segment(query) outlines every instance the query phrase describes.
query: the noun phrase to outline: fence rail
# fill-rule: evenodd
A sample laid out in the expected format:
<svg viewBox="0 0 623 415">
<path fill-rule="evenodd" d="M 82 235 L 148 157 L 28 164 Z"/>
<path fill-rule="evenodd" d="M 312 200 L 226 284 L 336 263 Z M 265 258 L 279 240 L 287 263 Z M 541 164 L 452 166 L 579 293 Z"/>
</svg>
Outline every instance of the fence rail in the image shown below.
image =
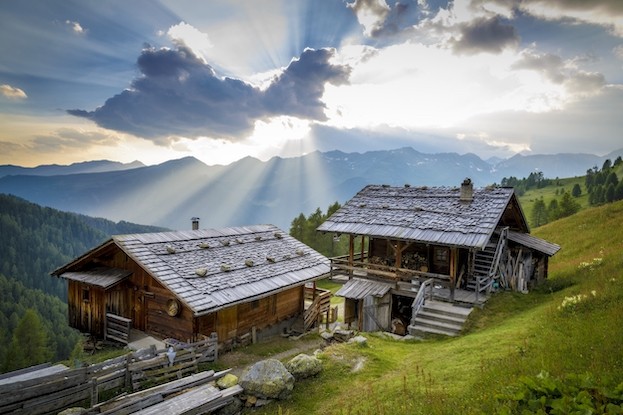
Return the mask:
<svg viewBox="0 0 623 415">
<path fill-rule="evenodd" d="M 40 376 L 33 373 L 31 379 L 0 384 L 0 414 L 53 414 L 87 400 L 92 406 L 97 405 L 100 393 L 118 388 L 125 388 L 136 391 L 148 384 L 156 384 L 184 377 L 198 372 L 198 363 L 217 360 L 218 337 L 213 333 L 210 337 L 195 343 L 184 343 L 169 349 L 156 350 L 155 346 L 82 368 L 64 370 L 56 373 Z M 5 381 L 14 376 L 29 372 L 23 370 L 13 373 L 4 374 Z"/>
</svg>

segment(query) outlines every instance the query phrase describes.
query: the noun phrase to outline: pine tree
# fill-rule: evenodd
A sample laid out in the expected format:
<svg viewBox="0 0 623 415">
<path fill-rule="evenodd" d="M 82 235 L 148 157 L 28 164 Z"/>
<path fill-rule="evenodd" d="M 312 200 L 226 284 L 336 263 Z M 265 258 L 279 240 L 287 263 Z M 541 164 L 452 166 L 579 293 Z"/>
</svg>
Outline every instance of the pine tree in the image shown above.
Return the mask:
<svg viewBox="0 0 623 415">
<path fill-rule="evenodd" d="M 32 309 L 28 309 L 14 330 L 11 345 L 5 359 L 6 359 L 5 366 L 7 370 L 14 370 L 46 362 L 52 356 L 47 347 L 48 337 L 38 314 Z"/>
<path fill-rule="evenodd" d="M 580 185 L 577 183 L 573 186 L 572 190 L 571 195 L 576 198 L 580 196 L 582 192 L 581 189 Z"/>
<path fill-rule="evenodd" d="M 532 212 L 531 219 L 533 227 L 538 227 L 543 225 L 547 223 L 548 219 L 547 218 L 547 209 L 544 201 L 542 197 L 536 200 Z"/>
</svg>

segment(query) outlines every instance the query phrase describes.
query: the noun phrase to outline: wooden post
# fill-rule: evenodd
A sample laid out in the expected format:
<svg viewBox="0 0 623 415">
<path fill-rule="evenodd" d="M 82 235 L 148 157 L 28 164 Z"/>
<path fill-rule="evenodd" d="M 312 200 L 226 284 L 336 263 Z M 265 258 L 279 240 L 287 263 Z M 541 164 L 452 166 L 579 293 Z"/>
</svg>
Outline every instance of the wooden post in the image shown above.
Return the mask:
<svg viewBox="0 0 623 415">
<path fill-rule="evenodd" d="M 361 254 L 360 261 L 363 262 L 364 262 L 364 256 L 365 248 L 364 250 L 365 235 L 362 235 L 361 238 Z"/>
<path fill-rule="evenodd" d="M 91 384 L 91 407 L 95 406 L 98 402 L 98 383 L 96 378 L 92 378 L 90 382 Z"/>
<path fill-rule="evenodd" d="M 402 246 L 402 241 L 398 240 L 397 243 L 395 250 L 395 267 L 397 268 L 401 268 L 402 256 L 403 247 Z"/>
<path fill-rule="evenodd" d="M 131 384 L 131 375 L 129 367 L 130 367 L 131 357 L 131 353 L 130 353 L 126 355 L 125 368 L 125 376 L 124 387 L 127 389 Z"/>
<path fill-rule="evenodd" d="M 252 343 L 255 344 L 257 343 L 257 331 L 256 326 L 252 326 Z"/>
<path fill-rule="evenodd" d="M 349 269 L 349 279 L 351 279 L 353 274 L 353 272 L 352 268 L 354 264 L 354 235 L 350 234 L 349 237 L 349 253 L 348 264 L 351 269 Z"/>
<path fill-rule="evenodd" d="M 458 254 L 458 250 L 455 246 L 450 249 L 450 298 L 453 303 L 454 301 L 455 291 L 455 287 L 457 274 Z"/>
</svg>

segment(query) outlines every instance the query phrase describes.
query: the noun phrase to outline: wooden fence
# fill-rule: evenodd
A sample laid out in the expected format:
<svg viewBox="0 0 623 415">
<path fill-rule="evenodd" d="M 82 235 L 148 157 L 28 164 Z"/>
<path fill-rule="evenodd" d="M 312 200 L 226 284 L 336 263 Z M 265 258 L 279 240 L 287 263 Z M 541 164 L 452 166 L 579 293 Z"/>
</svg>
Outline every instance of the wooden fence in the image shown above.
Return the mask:
<svg viewBox="0 0 623 415">
<path fill-rule="evenodd" d="M 132 320 L 124 317 L 109 313 L 107 313 L 105 321 L 104 340 L 114 340 L 127 345 L 129 342 L 130 333 Z"/>
<path fill-rule="evenodd" d="M 135 352 L 86 367 L 66 370 L 56 373 L 24 380 L 0 384 L 0 414 L 52 414 L 74 405 L 89 400 L 92 407 L 96 405 L 102 392 L 120 388 L 136 391 L 148 385 L 152 385 L 182 378 L 198 371 L 198 363 L 214 361 L 218 358 L 216 333 L 200 342 L 179 345 L 168 349 L 157 350 L 153 347 Z M 7 374 L 4 378 L 10 380 L 11 374 Z"/>
</svg>

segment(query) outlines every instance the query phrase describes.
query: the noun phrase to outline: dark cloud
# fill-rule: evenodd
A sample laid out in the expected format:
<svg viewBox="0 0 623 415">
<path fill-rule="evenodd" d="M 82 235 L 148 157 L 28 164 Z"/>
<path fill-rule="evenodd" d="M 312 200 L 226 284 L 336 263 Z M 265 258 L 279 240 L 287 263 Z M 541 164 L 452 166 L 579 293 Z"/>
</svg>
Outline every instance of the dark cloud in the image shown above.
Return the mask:
<svg viewBox="0 0 623 415">
<path fill-rule="evenodd" d="M 352 3 L 347 3 L 347 7 L 353 11 L 365 28 L 364 33 L 368 36 L 376 38 L 398 34 L 415 24 L 419 19 L 421 14 L 428 12 L 412 0 L 403 0 L 384 2 L 379 2 L 379 0 L 356 0 Z"/>
<path fill-rule="evenodd" d="M 264 101 L 267 109 L 272 113 L 290 115 L 308 119 L 325 120 L 324 105 L 321 100 L 324 90 L 324 84 L 328 82 L 337 85 L 346 83 L 351 70 L 346 67 L 332 65 L 328 63 L 333 54 L 333 50 L 323 49 L 318 50 L 306 49 L 299 59 L 292 62 L 280 76 L 276 77 L 264 96 Z"/>
<path fill-rule="evenodd" d="M 327 49 L 305 50 L 299 59 L 293 60 L 265 91 L 237 79 L 218 77 L 213 68 L 194 55 L 190 49 L 181 46 L 174 50 L 149 48 L 143 51 L 137 62 L 141 75 L 133 81 L 130 88 L 107 100 L 104 105 L 94 111 L 68 110 L 69 114 L 90 119 L 103 127 L 151 139 L 160 144 L 168 143 L 168 136 L 181 135 L 190 137 L 207 136 L 235 140 L 250 133 L 256 120 L 278 115 L 289 115 L 310 119 L 324 119 L 324 105 L 321 100 L 325 83 L 330 82 L 336 84 L 347 82 L 351 70 L 347 67 L 333 65 L 329 62 L 334 52 Z"/>
<path fill-rule="evenodd" d="M 483 52 L 494 53 L 501 53 L 505 48 L 517 46 L 520 40 L 515 28 L 510 25 L 503 24 L 498 16 L 488 18 L 479 18 L 459 26 L 460 36 L 458 40 L 455 39 L 452 43 L 453 48 L 455 52 L 463 54 L 475 54 Z"/>
</svg>

